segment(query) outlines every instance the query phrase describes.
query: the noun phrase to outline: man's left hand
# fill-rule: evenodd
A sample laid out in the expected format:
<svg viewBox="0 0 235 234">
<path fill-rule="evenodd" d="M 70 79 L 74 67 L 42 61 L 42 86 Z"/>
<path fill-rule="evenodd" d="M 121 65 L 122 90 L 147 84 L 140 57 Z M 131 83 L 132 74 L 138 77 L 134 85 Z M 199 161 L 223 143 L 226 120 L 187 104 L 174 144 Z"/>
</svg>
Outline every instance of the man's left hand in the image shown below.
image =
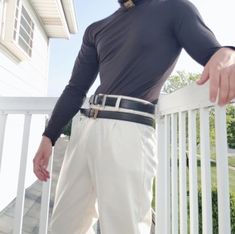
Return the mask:
<svg viewBox="0 0 235 234">
<path fill-rule="evenodd" d="M 208 80 L 210 81 L 210 98 L 211 102 L 215 102 L 218 95 L 218 104 L 222 106 L 228 103 L 235 98 L 235 50 L 228 48 L 221 48 L 215 53 L 213 55 L 210 59 L 205 66 L 201 78 L 197 82 L 197 84 L 202 85 Z"/>
</svg>

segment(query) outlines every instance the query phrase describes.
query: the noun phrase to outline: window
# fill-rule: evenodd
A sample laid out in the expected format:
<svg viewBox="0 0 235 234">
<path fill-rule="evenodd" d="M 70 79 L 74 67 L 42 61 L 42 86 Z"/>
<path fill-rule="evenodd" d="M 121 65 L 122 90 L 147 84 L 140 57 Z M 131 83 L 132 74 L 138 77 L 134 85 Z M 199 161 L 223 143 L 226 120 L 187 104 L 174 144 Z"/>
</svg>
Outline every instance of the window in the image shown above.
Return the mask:
<svg viewBox="0 0 235 234">
<path fill-rule="evenodd" d="M 33 42 L 35 31 L 35 25 L 30 13 L 27 3 L 26 5 L 22 4 L 23 0 L 0 0 L 0 22 L 2 22 L 0 28 L 0 43 L 6 48 L 15 56 L 19 59 L 23 60 L 27 59 L 32 56 Z"/>
<path fill-rule="evenodd" d="M 14 41 L 30 56 L 31 56 L 32 52 L 33 40 L 34 24 L 32 20 L 24 6 L 20 4 L 20 0 L 18 0 L 17 3 L 15 15 L 14 29 L 13 36 Z"/>
</svg>

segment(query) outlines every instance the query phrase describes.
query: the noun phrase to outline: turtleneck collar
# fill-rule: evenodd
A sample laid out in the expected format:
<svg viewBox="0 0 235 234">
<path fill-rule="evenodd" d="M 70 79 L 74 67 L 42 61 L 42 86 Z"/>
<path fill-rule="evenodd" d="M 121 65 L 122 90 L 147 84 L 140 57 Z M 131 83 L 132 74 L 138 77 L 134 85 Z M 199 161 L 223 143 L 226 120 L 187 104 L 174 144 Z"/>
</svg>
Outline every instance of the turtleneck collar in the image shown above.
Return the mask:
<svg viewBox="0 0 235 234">
<path fill-rule="evenodd" d="M 136 5 L 140 4 L 141 3 L 147 1 L 145 0 L 132 0 L 132 2 Z M 129 1 L 127 0 L 118 0 L 119 3 L 122 7 L 123 5 L 126 1 Z"/>
</svg>

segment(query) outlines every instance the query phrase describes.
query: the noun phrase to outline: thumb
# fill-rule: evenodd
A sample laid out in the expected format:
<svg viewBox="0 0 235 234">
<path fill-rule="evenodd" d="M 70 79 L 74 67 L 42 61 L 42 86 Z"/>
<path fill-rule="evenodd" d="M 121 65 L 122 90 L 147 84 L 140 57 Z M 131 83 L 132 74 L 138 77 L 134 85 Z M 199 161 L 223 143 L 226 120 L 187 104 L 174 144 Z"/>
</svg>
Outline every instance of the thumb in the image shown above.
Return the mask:
<svg viewBox="0 0 235 234">
<path fill-rule="evenodd" d="M 203 71 L 200 78 L 197 82 L 198 85 L 201 85 L 205 83 L 209 78 L 209 70 L 207 66 L 206 66 Z"/>
</svg>

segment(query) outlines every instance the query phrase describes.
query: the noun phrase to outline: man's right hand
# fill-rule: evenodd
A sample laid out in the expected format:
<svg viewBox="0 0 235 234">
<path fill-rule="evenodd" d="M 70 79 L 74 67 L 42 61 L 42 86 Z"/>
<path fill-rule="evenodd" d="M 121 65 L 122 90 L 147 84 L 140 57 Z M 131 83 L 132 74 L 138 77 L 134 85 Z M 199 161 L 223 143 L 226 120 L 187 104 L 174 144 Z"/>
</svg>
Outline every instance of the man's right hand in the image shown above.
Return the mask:
<svg viewBox="0 0 235 234">
<path fill-rule="evenodd" d="M 42 136 L 42 139 L 38 149 L 33 160 L 33 164 L 34 168 L 33 170 L 38 179 L 46 182 L 50 177 L 50 175 L 47 169 L 50 157 L 52 153 L 52 145 L 51 141 L 48 137 L 44 136 Z"/>
</svg>

